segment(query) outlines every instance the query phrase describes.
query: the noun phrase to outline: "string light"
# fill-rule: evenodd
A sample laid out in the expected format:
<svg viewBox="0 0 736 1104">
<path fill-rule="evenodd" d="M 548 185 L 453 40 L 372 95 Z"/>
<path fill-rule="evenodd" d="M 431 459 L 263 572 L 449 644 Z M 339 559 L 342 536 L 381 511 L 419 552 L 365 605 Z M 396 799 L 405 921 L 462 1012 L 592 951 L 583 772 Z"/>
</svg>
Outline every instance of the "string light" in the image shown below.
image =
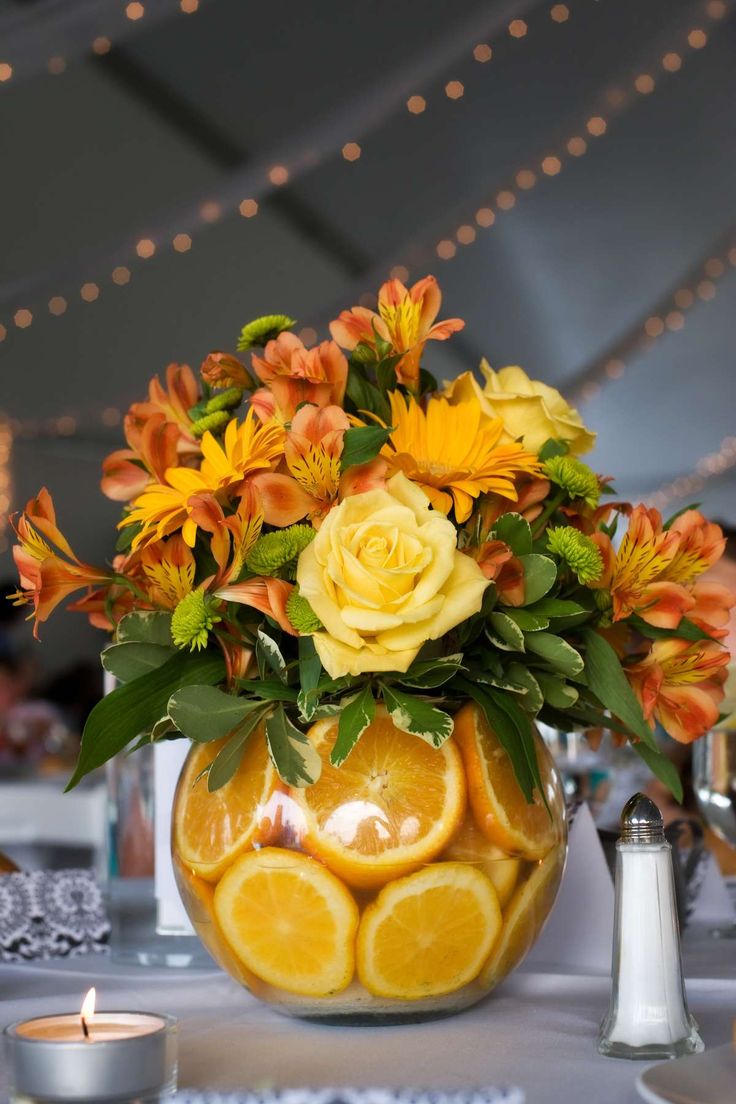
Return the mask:
<svg viewBox="0 0 736 1104">
<path fill-rule="evenodd" d="M 448 98 L 452 100 L 459 100 L 464 94 L 464 85 L 458 80 L 450 80 L 445 86 L 445 93 Z"/>
<path fill-rule="evenodd" d="M 527 23 L 521 19 L 515 19 L 510 22 L 508 29 L 510 36 L 517 39 L 526 36 L 528 29 Z"/>
<path fill-rule="evenodd" d="M 559 3 L 553 6 L 550 11 L 550 16 L 553 21 L 559 23 L 564 23 L 569 19 L 570 15 L 568 7 L 564 4 Z"/>
<path fill-rule="evenodd" d="M 347 142 L 342 148 L 342 155 L 345 160 L 349 162 L 353 162 L 359 159 L 362 151 L 360 145 L 355 142 Z"/>
<path fill-rule="evenodd" d="M 139 20 L 144 17 L 145 11 L 144 5 L 136 0 L 132 2 L 128 3 L 125 10 L 126 17 L 133 22 Z"/>
<path fill-rule="evenodd" d="M 661 511 L 674 502 L 680 501 L 700 492 L 709 480 L 725 473 L 736 465 L 736 437 L 730 436 L 723 439 L 717 450 L 702 457 L 697 463 L 694 470 L 689 474 L 662 485 L 649 497 L 650 504 Z"/>
<path fill-rule="evenodd" d="M 567 385 L 572 401 L 586 401 L 594 397 L 607 380 L 618 380 L 627 372 L 633 359 L 667 335 L 681 332 L 687 324 L 686 312 L 699 302 L 704 303 L 713 299 L 717 293 L 716 281 L 726 275 L 728 263 L 736 268 L 736 229 L 732 229 L 722 236 L 689 271 L 685 278 L 679 281 L 674 291 L 667 294 L 651 313 L 642 321 L 635 324 L 597 360 L 577 373 L 575 379 Z M 703 279 L 704 272 L 712 278 Z"/>
<path fill-rule="evenodd" d="M 110 52 L 112 44 L 110 39 L 105 36 L 99 36 L 92 41 L 92 52 L 99 56 L 103 56 Z"/>
<path fill-rule="evenodd" d="M 413 95 L 409 97 L 406 104 L 408 111 L 412 114 L 420 114 L 425 111 L 427 104 L 425 98 L 419 95 Z"/>
<path fill-rule="evenodd" d="M 187 234 L 180 233 L 180 234 L 175 235 L 172 242 L 174 250 L 179 253 L 186 252 L 191 249 L 192 243 L 191 237 Z"/>
<path fill-rule="evenodd" d="M 239 205 L 239 213 L 245 218 L 252 218 L 258 213 L 259 205 L 255 199 L 244 199 Z"/>
<path fill-rule="evenodd" d="M 154 255 L 156 250 L 154 242 L 151 239 L 145 238 L 138 241 L 136 248 L 136 254 L 142 259 L 148 259 Z"/>
<path fill-rule="evenodd" d="M 10 80 L 13 74 L 13 68 L 8 62 L 2 62 L 0 65 L 0 84 Z"/>
<path fill-rule="evenodd" d="M 473 56 L 476 61 L 480 63 L 487 63 L 492 59 L 493 53 L 492 47 L 488 44 L 484 43 L 480 43 L 473 49 Z"/>
<path fill-rule="evenodd" d="M 284 165 L 276 165 L 269 170 L 268 177 L 272 184 L 276 186 L 282 186 L 288 182 L 289 178 L 289 171 Z"/>
<path fill-rule="evenodd" d="M 123 286 L 128 284 L 131 278 L 131 271 L 125 266 L 116 266 L 112 272 L 112 281 L 118 286 Z"/>
</svg>

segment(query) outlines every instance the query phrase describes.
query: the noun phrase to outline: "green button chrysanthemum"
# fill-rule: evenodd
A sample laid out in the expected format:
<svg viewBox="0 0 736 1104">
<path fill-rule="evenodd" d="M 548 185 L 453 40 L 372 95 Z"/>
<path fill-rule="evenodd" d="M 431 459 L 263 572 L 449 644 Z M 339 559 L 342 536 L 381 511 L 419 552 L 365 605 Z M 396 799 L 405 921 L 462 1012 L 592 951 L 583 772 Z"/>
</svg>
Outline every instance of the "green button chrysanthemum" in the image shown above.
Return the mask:
<svg viewBox="0 0 736 1104">
<path fill-rule="evenodd" d="M 289 579 L 295 578 L 297 562 L 300 554 L 314 538 L 316 531 L 309 525 L 294 525 L 285 529 L 272 532 L 259 537 L 246 560 L 246 567 L 256 575 L 273 576 Z"/>
<path fill-rule="evenodd" d="M 313 610 L 309 602 L 299 593 L 298 588 L 294 588 L 286 603 L 286 613 L 294 629 L 301 635 L 309 635 L 322 629 L 323 625 Z"/>
<path fill-rule="evenodd" d="M 191 425 L 191 432 L 195 437 L 200 438 L 208 431 L 214 434 L 220 433 L 225 427 L 231 419 L 230 411 L 220 410 L 214 412 L 205 414 Z"/>
<path fill-rule="evenodd" d="M 549 528 L 546 532 L 548 553 L 558 557 L 572 571 L 583 586 L 598 581 L 603 572 L 603 560 L 599 549 L 591 539 L 572 526 Z"/>
<path fill-rule="evenodd" d="M 230 411 L 240 405 L 244 393 L 241 388 L 233 386 L 221 391 L 210 399 L 207 403 L 205 409 L 206 415 L 222 411 Z"/>
<path fill-rule="evenodd" d="M 581 499 L 592 508 L 596 508 L 600 498 L 600 487 L 598 478 L 591 468 L 583 462 L 574 457 L 565 455 L 553 457 L 546 461 L 543 466 L 544 473 L 550 481 L 564 490 L 573 499 Z"/>
<path fill-rule="evenodd" d="M 173 613 L 171 627 L 172 639 L 178 648 L 188 648 L 192 651 L 206 647 L 209 633 L 217 622 L 223 620 L 217 612 L 217 601 L 200 589 L 191 592 L 180 600 Z"/>
<path fill-rule="evenodd" d="M 250 322 L 243 327 L 237 345 L 237 350 L 244 351 L 256 347 L 264 347 L 267 342 L 276 338 L 280 333 L 292 329 L 297 321 L 284 314 L 275 314 L 263 316 Z"/>
</svg>

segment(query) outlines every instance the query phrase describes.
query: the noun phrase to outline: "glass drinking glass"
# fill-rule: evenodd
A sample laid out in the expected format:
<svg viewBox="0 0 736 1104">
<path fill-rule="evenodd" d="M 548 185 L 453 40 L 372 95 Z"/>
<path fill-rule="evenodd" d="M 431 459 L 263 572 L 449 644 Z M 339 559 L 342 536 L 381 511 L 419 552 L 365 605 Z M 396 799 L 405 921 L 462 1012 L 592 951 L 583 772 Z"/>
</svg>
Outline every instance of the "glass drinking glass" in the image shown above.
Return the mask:
<svg viewBox="0 0 736 1104">
<path fill-rule="evenodd" d="M 717 836 L 732 846 L 736 848 L 736 728 L 723 726 L 713 729 L 693 745 L 693 785 L 699 810 L 705 821 Z M 736 939 L 736 922 L 723 928 L 713 929 L 712 934 L 719 938 Z"/>
</svg>

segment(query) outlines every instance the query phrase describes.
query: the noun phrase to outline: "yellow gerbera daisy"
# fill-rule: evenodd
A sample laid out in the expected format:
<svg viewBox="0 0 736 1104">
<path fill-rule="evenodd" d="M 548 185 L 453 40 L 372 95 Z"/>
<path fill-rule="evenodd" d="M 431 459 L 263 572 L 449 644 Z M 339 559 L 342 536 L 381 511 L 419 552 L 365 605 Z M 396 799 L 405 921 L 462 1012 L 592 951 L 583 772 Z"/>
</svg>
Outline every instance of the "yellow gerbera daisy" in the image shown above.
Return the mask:
<svg viewBox="0 0 736 1104">
<path fill-rule="evenodd" d="M 537 457 L 516 443 L 498 445 L 504 429 L 502 420 L 484 415 L 477 400 L 472 399 L 451 405 L 445 398 L 435 397 L 428 399 L 426 411 L 414 400 L 394 391 L 390 393 L 392 434 L 382 453 L 388 462 L 391 475 L 400 470 L 424 490 L 435 508 L 447 515 L 454 506 L 456 521 L 461 524 L 471 515 L 474 500 L 482 493 L 493 492 L 515 502 L 518 497 L 514 478 L 522 473 L 538 475 L 541 469 Z"/>
<path fill-rule="evenodd" d="M 222 501 L 241 492 L 245 479 L 259 472 L 272 470 L 283 455 L 285 430 L 275 423 L 260 426 L 251 409 L 241 425 L 233 418 L 226 428 L 222 445 L 210 432 L 205 433 L 201 442 L 203 458 L 200 470 L 183 467 L 166 469 L 164 483 L 152 483 L 133 501 L 130 513 L 119 524 L 119 528 L 136 524 L 141 526 L 132 543 L 133 549 L 181 529 L 184 540 L 189 547 L 194 547 L 198 527 L 197 512 L 206 509 L 202 496 L 217 497 Z"/>
</svg>

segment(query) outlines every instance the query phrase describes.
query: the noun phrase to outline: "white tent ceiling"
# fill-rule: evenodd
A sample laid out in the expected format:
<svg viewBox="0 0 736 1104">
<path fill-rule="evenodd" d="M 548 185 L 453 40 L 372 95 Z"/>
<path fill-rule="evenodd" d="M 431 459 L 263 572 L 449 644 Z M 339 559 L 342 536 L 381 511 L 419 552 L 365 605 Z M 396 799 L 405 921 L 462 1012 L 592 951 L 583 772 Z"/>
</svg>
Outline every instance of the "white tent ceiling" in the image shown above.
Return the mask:
<svg viewBox="0 0 736 1104">
<path fill-rule="evenodd" d="M 564 389 L 595 378 L 580 408 L 601 435 L 594 461 L 626 497 L 640 497 L 689 472 L 735 430 L 733 352 L 736 267 L 715 279 L 716 296 L 688 308 L 684 328 L 627 353 L 624 377 L 611 380 L 597 370 L 679 286 L 696 286 L 716 241 L 735 228 L 736 150 L 732 109 L 736 98 L 736 24 L 731 3 L 708 0 L 567 0 L 568 20 L 550 18 L 551 0 L 391 0 L 245 3 L 241 0 L 201 0 L 198 12 L 183 15 L 176 0 L 149 0 L 143 19 L 127 20 L 123 0 L 0 0 L 0 63 L 13 63 L 13 77 L 0 85 L 2 148 L 0 287 L 2 386 L 0 413 L 21 422 L 40 422 L 40 436 L 17 436 L 12 450 L 15 506 L 46 482 L 54 492 L 64 528 L 88 560 L 107 557 L 115 509 L 96 493 L 99 463 L 120 437 L 99 419 L 104 407 L 124 408 L 171 359 L 197 364 L 209 348 L 231 348 L 241 323 L 261 313 L 284 309 L 322 332 L 334 311 L 379 284 L 393 264 L 408 264 L 413 279 L 434 270 L 445 292 L 444 314 L 464 316 L 468 327 L 456 342 L 433 349 L 430 367 L 445 378 L 473 365 L 482 353 L 496 366 L 511 362 Z M 434 251 L 485 206 L 497 208 L 496 224 L 444 262 Z M 698 496 L 710 511 L 736 522 L 733 470 L 707 482 Z M 46 420 L 66 414 L 77 420 L 72 437 L 47 436 Z M 235 211 L 204 225 L 198 210 L 213 197 Z M 275 189 L 263 174 L 270 164 L 289 164 L 291 181 Z M 99 58 L 89 52 L 91 37 L 108 32 L 114 48 Z M 589 142 L 584 157 L 569 157 L 564 143 L 577 133 Z M 176 229 L 192 234 L 192 249 L 181 255 L 170 248 Z M 132 251 L 142 236 L 155 240 L 156 255 L 144 262 Z M 591 138 L 584 125 L 595 114 L 607 119 L 606 135 Z M 243 219 L 236 203 L 258 194 L 258 216 Z M 514 181 L 519 169 L 535 170 L 537 184 L 527 192 Z M 478 41 L 492 44 L 494 58 L 481 65 L 471 52 Z M 53 294 L 69 300 L 63 317 L 51 317 L 46 305 Z M 540 162 L 562 151 L 562 172 L 547 177 Z M 132 280 L 120 288 L 110 278 L 118 263 L 131 268 Z M 359 142 L 362 156 L 349 163 L 339 153 L 345 141 Z M 424 96 L 427 110 L 415 116 L 405 106 L 410 93 Z M 515 208 L 497 210 L 498 191 L 513 188 Z M 464 95 L 452 101 L 443 91 L 448 80 L 462 81 Z M 33 325 L 21 330 L 13 321 L 17 309 L 31 310 Z M 528 32 L 515 39 L 506 28 L 511 18 L 524 19 Z M 95 303 L 79 299 L 87 280 L 100 286 Z M 64 73 L 47 74 L 48 56 L 65 57 Z M 636 92 L 634 81 L 645 74 L 654 80 L 653 92 Z M 679 72 L 662 67 L 668 52 L 682 58 Z M 693 29 L 707 35 L 702 49 L 687 44 Z"/>
</svg>

